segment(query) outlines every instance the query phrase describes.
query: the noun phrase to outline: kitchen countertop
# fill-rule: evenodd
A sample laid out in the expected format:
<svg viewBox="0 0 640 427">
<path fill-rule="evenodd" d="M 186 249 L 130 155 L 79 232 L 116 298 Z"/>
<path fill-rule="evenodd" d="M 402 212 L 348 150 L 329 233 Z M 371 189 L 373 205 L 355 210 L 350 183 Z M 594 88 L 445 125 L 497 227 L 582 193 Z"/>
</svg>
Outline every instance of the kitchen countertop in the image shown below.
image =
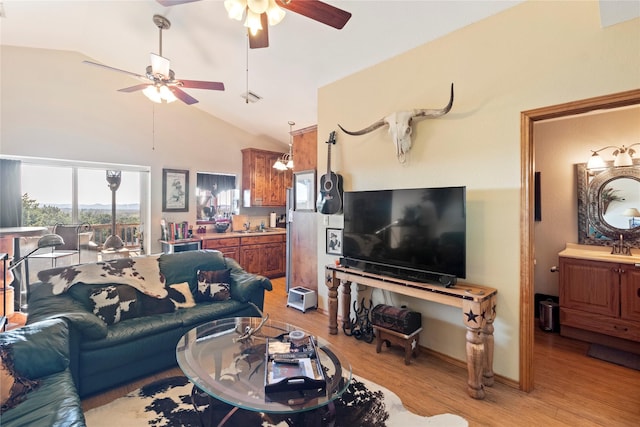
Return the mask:
<svg viewBox="0 0 640 427">
<path fill-rule="evenodd" d="M 599 261 L 614 262 L 626 264 L 633 264 L 640 263 L 640 253 L 638 249 L 633 248 L 631 250 L 632 255 L 611 254 L 611 247 L 605 246 L 579 245 L 579 244 L 567 243 L 565 249 L 558 254 L 559 256 L 563 257 Z"/>
<path fill-rule="evenodd" d="M 221 233 L 213 232 L 209 232 L 202 234 L 194 234 L 193 238 L 204 240 L 215 239 L 228 238 L 239 237 L 237 238 L 244 237 L 267 236 L 272 235 L 282 235 L 286 234 L 286 228 L 271 228 L 267 231 L 252 231 L 248 232 L 240 231 L 241 232 L 235 231 Z"/>
</svg>

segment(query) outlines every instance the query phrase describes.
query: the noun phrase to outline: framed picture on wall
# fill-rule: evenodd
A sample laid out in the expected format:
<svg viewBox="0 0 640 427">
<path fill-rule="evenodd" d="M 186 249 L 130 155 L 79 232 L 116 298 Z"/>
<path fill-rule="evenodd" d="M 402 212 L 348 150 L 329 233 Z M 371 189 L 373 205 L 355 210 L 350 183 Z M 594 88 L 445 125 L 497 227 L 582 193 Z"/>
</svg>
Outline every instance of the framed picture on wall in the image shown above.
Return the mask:
<svg viewBox="0 0 640 427">
<path fill-rule="evenodd" d="M 333 255 L 342 255 L 343 237 L 343 230 L 341 229 L 327 228 L 326 233 L 326 253 Z"/>
<path fill-rule="evenodd" d="M 188 212 L 189 190 L 189 170 L 163 169 L 162 188 L 162 212 Z"/>
</svg>

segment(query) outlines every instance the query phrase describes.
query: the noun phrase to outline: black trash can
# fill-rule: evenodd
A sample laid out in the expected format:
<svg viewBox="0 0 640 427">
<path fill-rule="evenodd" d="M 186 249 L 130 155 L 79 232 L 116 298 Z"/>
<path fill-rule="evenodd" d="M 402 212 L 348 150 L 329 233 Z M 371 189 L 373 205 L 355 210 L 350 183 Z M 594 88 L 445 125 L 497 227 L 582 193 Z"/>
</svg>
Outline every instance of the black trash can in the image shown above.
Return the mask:
<svg viewBox="0 0 640 427">
<path fill-rule="evenodd" d="M 550 332 L 559 332 L 560 328 L 559 321 L 559 304 L 550 299 L 539 302 L 539 325 L 542 330 Z"/>
</svg>

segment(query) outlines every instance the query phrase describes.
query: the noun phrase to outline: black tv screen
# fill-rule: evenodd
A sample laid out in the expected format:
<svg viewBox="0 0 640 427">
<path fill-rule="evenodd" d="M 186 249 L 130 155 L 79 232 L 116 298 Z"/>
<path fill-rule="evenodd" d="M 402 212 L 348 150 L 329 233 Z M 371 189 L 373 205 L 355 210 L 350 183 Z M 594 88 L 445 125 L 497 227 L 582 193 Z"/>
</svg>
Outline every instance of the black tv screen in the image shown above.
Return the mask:
<svg viewBox="0 0 640 427">
<path fill-rule="evenodd" d="M 455 284 L 455 278 L 466 278 L 466 187 L 444 187 L 437 188 L 402 189 L 344 192 L 344 220 L 343 255 L 348 265 L 386 274 L 398 275 L 419 281 L 442 280 L 442 276 L 449 277 L 445 282 Z"/>
</svg>

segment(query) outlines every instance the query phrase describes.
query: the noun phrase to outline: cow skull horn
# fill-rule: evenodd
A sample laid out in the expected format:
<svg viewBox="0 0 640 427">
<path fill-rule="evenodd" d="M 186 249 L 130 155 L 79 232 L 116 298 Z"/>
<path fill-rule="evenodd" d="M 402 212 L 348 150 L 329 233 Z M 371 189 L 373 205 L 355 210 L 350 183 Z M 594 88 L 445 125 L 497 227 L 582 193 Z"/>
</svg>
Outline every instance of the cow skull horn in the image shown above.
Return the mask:
<svg viewBox="0 0 640 427">
<path fill-rule="evenodd" d="M 360 136 L 371 132 L 383 126 L 388 126 L 396 148 L 396 154 L 400 162 L 404 163 L 406 159 L 406 155 L 411 147 L 411 138 L 412 130 L 411 126 L 414 119 L 423 118 L 436 118 L 447 114 L 452 108 L 454 97 L 454 86 L 452 82 L 450 99 L 447 105 L 441 109 L 418 109 L 410 111 L 402 111 L 392 113 L 369 126 L 358 131 L 349 131 L 345 129 L 338 123 L 338 127 L 344 132 L 353 136 Z"/>
<path fill-rule="evenodd" d="M 426 118 L 436 118 L 444 115 L 448 113 L 451 109 L 453 104 L 454 98 L 454 86 L 452 82 L 451 86 L 450 99 L 448 104 L 444 108 L 440 109 L 424 109 L 416 110 L 416 112 L 413 116 L 413 118 L 423 117 Z"/>
<path fill-rule="evenodd" d="M 371 125 L 365 128 L 358 131 L 349 131 L 345 129 L 339 124 L 338 125 L 339 128 L 344 132 L 350 135 L 355 136 L 360 136 L 368 133 L 388 124 L 384 118 L 379 120 Z"/>
</svg>

